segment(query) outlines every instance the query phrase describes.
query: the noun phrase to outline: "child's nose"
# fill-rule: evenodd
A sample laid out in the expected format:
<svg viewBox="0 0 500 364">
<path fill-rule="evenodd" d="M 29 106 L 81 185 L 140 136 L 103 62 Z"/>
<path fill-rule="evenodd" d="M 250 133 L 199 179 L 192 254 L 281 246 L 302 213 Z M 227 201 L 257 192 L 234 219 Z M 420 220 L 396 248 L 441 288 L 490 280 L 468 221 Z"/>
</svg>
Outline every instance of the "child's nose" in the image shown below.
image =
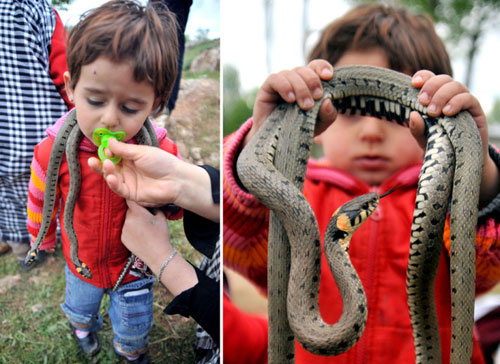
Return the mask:
<svg viewBox="0 0 500 364">
<path fill-rule="evenodd" d="M 101 121 L 104 127 L 111 130 L 111 129 L 119 124 L 118 113 L 118 109 L 114 105 L 110 104 L 103 110 L 103 115 L 102 113 Z"/>
<path fill-rule="evenodd" d="M 384 137 L 384 124 L 382 123 L 387 123 L 387 121 L 383 120 L 373 117 L 364 117 L 361 124 L 360 137 L 361 139 L 366 141 L 373 142 L 381 141 Z"/>
</svg>

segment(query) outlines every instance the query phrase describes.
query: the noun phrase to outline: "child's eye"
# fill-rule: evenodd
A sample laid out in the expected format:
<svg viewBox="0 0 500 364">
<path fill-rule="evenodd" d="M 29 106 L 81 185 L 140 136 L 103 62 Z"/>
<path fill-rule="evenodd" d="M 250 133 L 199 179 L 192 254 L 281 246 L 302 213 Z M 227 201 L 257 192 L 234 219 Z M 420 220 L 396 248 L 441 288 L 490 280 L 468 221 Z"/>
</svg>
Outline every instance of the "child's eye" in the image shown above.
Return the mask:
<svg viewBox="0 0 500 364">
<path fill-rule="evenodd" d="M 96 106 L 100 106 L 104 103 L 101 101 L 90 98 L 87 98 L 87 102 L 91 105 Z"/>
<path fill-rule="evenodd" d="M 123 104 L 122 109 L 123 111 L 128 114 L 135 114 L 139 111 L 138 110 L 128 107 L 124 105 Z"/>
</svg>

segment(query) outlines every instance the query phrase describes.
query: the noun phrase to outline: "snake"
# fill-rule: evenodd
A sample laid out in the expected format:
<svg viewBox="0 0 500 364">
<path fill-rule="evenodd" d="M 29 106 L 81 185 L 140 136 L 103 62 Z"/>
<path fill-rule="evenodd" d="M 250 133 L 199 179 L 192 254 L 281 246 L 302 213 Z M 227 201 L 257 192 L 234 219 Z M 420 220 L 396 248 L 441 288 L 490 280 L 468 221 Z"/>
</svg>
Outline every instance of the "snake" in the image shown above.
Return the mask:
<svg viewBox="0 0 500 364">
<path fill-rule="evenodd" d="M 279 104 L 240 153 L 236 168 L 239 179 L 245 188 L 270 209 L 268 260 L 269 337 L 268 352 L 270 363 L 294 363 L 294 337 L 310 353 L 322 355 L 337 355 L 348 350 L 360 339 L 366 323 L 367 307 L 363 287 L 346 253 L 349 240 L 358 225 L 351 222 L 357 220 L 361 223 L 367 219 L 372 208 L 378 204 L 377 195 L 359 196 L 347 204 L 359 213 L 355 220 L 341 208 L 332 216 L 324 236 L 325 255 L 343 300 L 343 314 L 333 326 L 324 322 L 319 311 L 318 302 L 321 254 L 319 230 L 314 213 L 302 193 L 304 179 L 320 105 L 328 97 L 339 113 L 374 116 L 407 127 L 411 111 L 417 111 L 424 119 L 427 142 L 418 184 L 410 237 L 407 276 L 407 300 L 414 344 L 416 363 L 441 363 L 440 335 L 434 300 L 434 283 L 442 245 L 446 213 L 450 213 L 451 363 L 471 363 L 475 277 L 475 234 L 478 214 L 479 188 L 483 163 L 482 141 L 471 114 L 464 110 L 452 117 L 432 117 L 418 100 L 419 90 L 412 86 L 410 76 L 393 70 L 371 66 L 347 66 L 335 68 L 333 78 L 322 82 L 324 95 L 311 110 L 304 111 L 296 104 Z"/>
<path fill-rule="evenodd" d="M 76 270 L 80 275 L 88 279 L 93 277 L 87 264 L 79 259 L 78 252 L 78 239 L 74 227 L 74 212 L 81 185 L 81 168 L 79 160 L 79 146 L 84 135 L 78 125 L 76 117 L 76 109 L 72 109 L 55 137 L 49 160 L 46 176 L 42 214 L 42 219 L 39 231 L 32 246 L 25 259 L 25 263 L 29 265 L 34 262 L 49 228 L 51 219 L 56 205 L 56 193 L 60 167 L 64 156 L 66 156 L 69 172 L 69 188 L 65 203 L 65 208 L 63 216 L 63 223 L 70 245 L 70 259 Z M 139 144 L 158 146 L 158 140 L 153 126 L 147 118 L 135 138 Z M 120 284 L 136 257 L 132 253 L 120 274 L 113 288 L 115 290 Z"/>
</svg>

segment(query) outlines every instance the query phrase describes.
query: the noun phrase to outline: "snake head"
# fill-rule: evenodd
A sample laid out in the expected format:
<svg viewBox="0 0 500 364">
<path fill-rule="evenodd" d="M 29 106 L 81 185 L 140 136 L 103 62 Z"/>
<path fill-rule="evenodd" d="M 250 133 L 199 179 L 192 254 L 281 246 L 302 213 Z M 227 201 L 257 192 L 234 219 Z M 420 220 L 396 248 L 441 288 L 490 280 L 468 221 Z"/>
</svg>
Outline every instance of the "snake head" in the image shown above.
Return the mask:
<svg viewBox="0 0 500 364">
<path fill-rule="evenodd" d="M 94 142 L 98 147 L 98 155 L 102 162 L 106 159 L 111 160 L 115 164 L 121 161 L 121 157 L 117 156 L 111 157 L 107 157 L 104 152 L 104 149 L 109 147 L 108 143 L 110 138 L 114 138 L 119 141 L 123 141 L 125 139 L 126 133 L 122 131 L 113 132 L 105 128 L 98 128 L 93 131 L 92 138 Z"/>
<path fill-rule="evenodd" d="M 380 201 L 380 196 L 375 193 L 369 193 L 357 197 L 341 206 L 335 211 L 332 217 L 336 217 L 337 228 L 343 231 L 351 234 L 374 212 Z"/>
</svg>

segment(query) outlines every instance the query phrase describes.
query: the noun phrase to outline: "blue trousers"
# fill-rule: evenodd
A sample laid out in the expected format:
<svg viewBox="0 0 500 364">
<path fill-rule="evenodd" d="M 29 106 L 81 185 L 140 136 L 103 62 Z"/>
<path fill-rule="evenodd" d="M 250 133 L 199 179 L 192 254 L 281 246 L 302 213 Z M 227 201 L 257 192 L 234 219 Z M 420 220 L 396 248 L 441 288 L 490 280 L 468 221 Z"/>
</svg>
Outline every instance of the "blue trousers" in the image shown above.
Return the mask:
<svg viewBox="0 0 500 364">
<path fill-rule="evenodd" d="M 98 288 L 82 280 L 74 275 L 66 265 L 65 270 L 66 283 L 65 300 L 61 307 L 73 327 L 80 330 L 92 332 L 100 330 L 102 326 L 102 317 L 99 312 L 100 303 L 106 292 L 110 298 L 110 306 L 108 311 L 114 334 L 113 343 L 115 351 L 121 356 L 133 356 L 141 354 L 148 350 L 148 336 L 153 323 L 153 297 L 152 286 L 155 279 L 142 279 L 122 285 L 114 292 L 109 289 Z"/>
</svg>

